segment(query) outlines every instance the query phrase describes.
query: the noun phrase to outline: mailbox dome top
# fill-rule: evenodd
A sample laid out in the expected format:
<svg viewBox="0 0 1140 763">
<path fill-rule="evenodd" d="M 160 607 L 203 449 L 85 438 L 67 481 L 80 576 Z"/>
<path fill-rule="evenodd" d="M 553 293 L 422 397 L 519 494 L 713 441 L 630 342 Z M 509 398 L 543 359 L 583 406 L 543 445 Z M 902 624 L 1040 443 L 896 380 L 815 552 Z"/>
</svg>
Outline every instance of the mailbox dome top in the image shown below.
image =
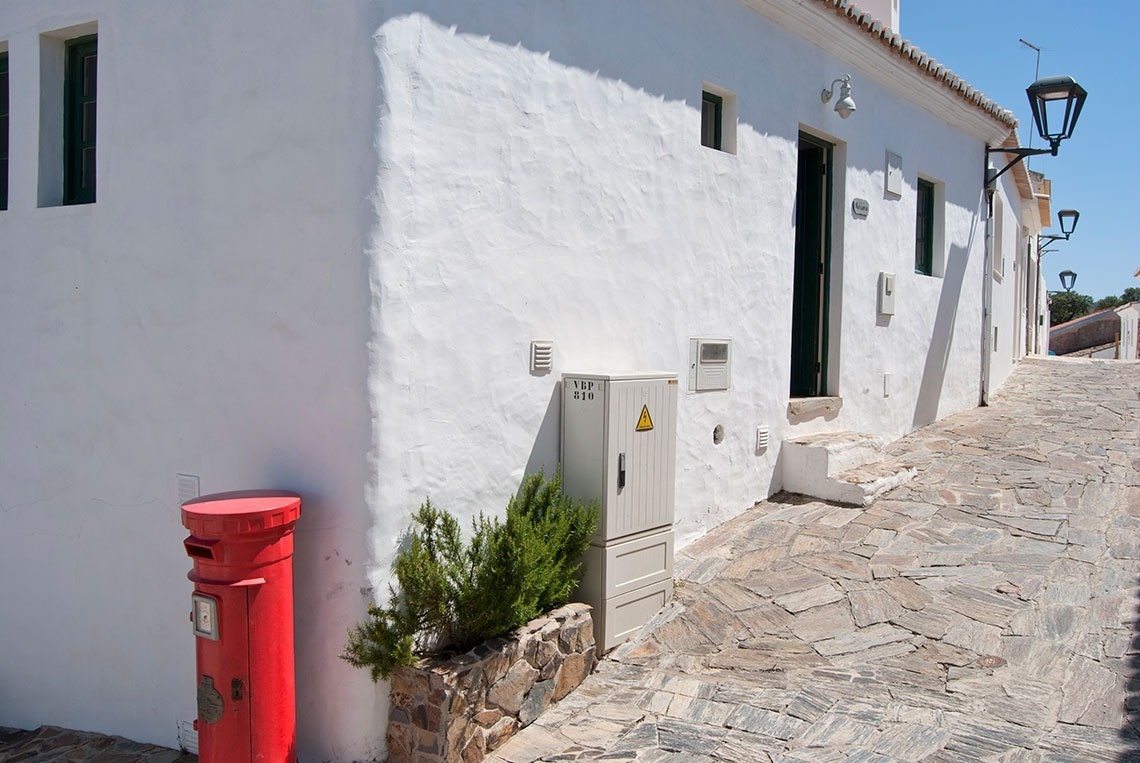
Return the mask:
<svg viewBox="0 0 1140 763">
<path fill-rule="evenodd" d="M 300 518 L 300 496 L 290 492 L 274 490 L 249 490 L 214 494 L 193 499 L 182 504 L 182 524 L 194 535 L 206 538 L 245 534 L 287 529 Z"/>
</svg>

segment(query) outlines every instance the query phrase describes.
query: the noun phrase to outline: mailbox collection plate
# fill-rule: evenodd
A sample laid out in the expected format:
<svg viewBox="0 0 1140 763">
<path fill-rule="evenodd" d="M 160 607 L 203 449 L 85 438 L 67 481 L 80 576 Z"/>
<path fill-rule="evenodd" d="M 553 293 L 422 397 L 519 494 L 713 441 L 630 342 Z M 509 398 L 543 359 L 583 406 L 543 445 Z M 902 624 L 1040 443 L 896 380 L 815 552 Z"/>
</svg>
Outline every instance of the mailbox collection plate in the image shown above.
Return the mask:
<svg viewBox="0 0 1140 763">
<path fill-rule="evenodd" d="M 192 611 L 193 629 L 196 636 L 215 641 L 219 640 L 218 601 L 213 597 L 195 592 L 192 596 Z"/>
</svg>

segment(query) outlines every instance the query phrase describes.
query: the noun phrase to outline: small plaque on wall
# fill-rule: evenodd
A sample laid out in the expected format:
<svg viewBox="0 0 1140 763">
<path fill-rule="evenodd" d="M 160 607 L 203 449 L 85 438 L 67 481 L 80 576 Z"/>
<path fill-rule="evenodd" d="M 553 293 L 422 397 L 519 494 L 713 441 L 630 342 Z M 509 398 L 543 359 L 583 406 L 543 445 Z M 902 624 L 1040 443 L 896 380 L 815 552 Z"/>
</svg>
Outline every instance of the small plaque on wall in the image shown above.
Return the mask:
<svg viewBox="0 0 1140 763">
<path fill-rule="evenodd" d="M 886 154 L 885 191 L 885 195 L 890 198 L 901 198 L 903 188 L 902 165 L 902 157 L 889 151 Z"/>
<path fill-rule="evenodd" d="M 869 215 L 869 203 L 866 199 L 856 198 L 852 202 L 852 212 L 855 218 L 864 219 Z"/>
</svg>

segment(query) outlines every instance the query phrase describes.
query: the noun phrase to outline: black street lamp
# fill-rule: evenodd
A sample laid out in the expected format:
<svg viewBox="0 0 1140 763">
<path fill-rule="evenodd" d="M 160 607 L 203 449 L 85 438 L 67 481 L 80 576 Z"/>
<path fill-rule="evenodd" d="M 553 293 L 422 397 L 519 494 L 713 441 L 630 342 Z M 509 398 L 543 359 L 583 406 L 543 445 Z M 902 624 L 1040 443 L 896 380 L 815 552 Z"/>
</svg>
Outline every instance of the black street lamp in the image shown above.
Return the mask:
<svg viewBox="0 0 1140 763">
<path fill-rule="evenodd" d="M 1048 246 L 1056 241 L 1069 240 L 1074 231 L 1080 216 L 1079 210 L 1071 209 L 1062 209 L 1057 214 L 1061 231 L 1061 235 L 1052 234 L 1042 235 L 1038 235 L 1038 252 L 1039 258 L 1049 251 Z"/>
<path fill-rule="evenodd" d="M 1049 148 L 1038 149 L 1017 147 L 1005 148 L 986 148 L 987 172 L 986 187 L 990 186 L 1003 174 L 1026 157 L 1046 154 L 1057 155 L 1060 142 L 1071 137 L 1088 93 L 1071 76 L 1055 76 L 1040 79 L 1033 83 L 1026 91 L 1030 104 L 1036 129 L 1041 138 L 1049 143 Z M 988 174 L 989 154 L 998 152 L 1015 156 L 1013 160 L 993 175 Z"/>
<path fill-rule="evenodd" d="M 1075 282 L 1078 274 L 1070 270 L 1065 270 L 1059 273 L 1059 277 L 1062 286 L 1066 292 L 1071 292 L 1075 284 Z"/>
</svg>

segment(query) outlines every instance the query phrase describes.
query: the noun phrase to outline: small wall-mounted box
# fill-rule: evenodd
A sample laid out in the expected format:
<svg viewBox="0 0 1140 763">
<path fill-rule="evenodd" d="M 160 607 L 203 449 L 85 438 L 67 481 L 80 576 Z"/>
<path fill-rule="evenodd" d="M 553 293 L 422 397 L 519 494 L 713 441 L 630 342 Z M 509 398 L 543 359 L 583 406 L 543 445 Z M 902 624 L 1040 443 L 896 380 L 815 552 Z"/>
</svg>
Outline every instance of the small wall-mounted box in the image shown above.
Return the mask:
<svg viewBox="0 0 1140 763">
<path fill-rule="evenodd" d="M 878 280 L 878 312 L 882 315 L 895 315 L 895 294 L 896 278 L 894 273 L 880 272 Z"/>
<path fill-rule="evenodd" d="M 703 391 L 726 390 L 730 387 L 731 365 L 731 339 L 692 338 L 690 342 L 689 391 Z"/>
</svg>

